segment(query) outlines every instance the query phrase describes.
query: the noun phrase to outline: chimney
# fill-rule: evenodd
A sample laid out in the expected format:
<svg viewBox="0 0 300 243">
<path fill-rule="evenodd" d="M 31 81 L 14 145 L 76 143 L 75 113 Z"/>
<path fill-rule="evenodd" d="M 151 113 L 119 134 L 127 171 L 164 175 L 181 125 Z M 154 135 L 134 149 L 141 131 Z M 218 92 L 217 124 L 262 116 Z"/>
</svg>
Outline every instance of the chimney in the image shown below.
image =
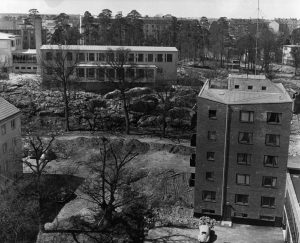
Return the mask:
<svg viewBox="0 0 300 243">
<path fill-rule="evenodd" d="M 41 63 L 41 53 L 40 48 L 42 44 L 42 20 L 40 16 L 36 16 L 34 17 L 34 21 L 35 39 L 36 48 L 37 62 L 38 66 L 37 68 L 37 72 L 38 74 L 41 73 L 41 67 L 40 69 Z"/>
</svg>

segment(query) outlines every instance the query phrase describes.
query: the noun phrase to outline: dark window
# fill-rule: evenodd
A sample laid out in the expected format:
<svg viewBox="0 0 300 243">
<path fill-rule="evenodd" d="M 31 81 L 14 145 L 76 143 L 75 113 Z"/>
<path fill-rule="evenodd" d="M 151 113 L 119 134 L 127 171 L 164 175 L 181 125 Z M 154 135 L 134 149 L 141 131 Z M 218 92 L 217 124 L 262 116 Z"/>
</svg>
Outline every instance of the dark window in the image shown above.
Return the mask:
<svg viewBox="0 0 300 243">
<path fill-rule="evenodd" d="M 278 156 L 265 155 L 264 158 L 264 166 L 271 167 L 277 167 L 278 165 Z"/>
<path fill-rule="evenodd" d="M 11 42 L 11 46 L 14 47 L 15 45 L 14 41 L 12 40 Z"/>
<path fill-rule="evenodd" d="M 210 120 L 211 119 L 216 119 L 217 117 L 216 118 L 217 111 L 215 110 L 209 110 L 208 115 Z"/>
<path fill-rule="evenodd" d="M 85 72 L 84 68 L 77 68 L 77 76 L 81 78 L 84 77 L 85 77 Z"/>
<path fill-rule="evenodd" d="M 215 210 L 207 209 L 202 209 L 202 213 L 205 214 L 214 214 L 215 212 Z"/>
<path fill-rule="evenodd" d="M 214 181 L 214 172 L 206 172 L 206 180 L 210 181 Z"/>
<path fill-rule="evenodd" d="M 248 217 L 248 214 L 236 212 L 234 212 L 234 217 L 244 218 Z"/>
<path fill-rule="evenodd" d="M 203 201 L 216 201 L 216 192 L 214 191 L 203 191 L 202 193 L 202 197 Z"/>
<path fill-rule="evenodd" d="M 216 131 L 208 131 L 208 140 L 215 141 L 216 141 Z"/>
<path fill-rule="evenodd" d="M 27 67 L 27 69 L 31 69 L 31 67 Z"/>
<path fill-rule="evenodd" d="M 7 152 L 7 143 L 3 143 L 2 146 L 2 150 L 4 154 Z"/>
<path fill-rule="evenodd" d="M 33 69 L 37 69 L 37 67 L 33 67 Z"/>
<path fill-rule="evenodd" d="M 244 174 L 236 174 L 236 183 L 240 185 L 249 185 L 250 183 L 250 175 Z"/>
<path fill-rule="evenodd" d="M 110 62 L 114 61 L 114 53 L 113 53 L 109 52 L 111 53 L 107 53 L 106 57 L 106 61 Z"/>
<path fill-rule="evenodd" d="M 56 55 L 56 60 L 62 60 L 62 53 L 61 52 L 57 52 Z"/>
<path fill-rule="evenodd" d="M 144 60 L 144 54 L 140 54 L 139 52 L 138 57 L 138 62 L 143 62 Z"/>
<path fill-rule="evenodd" d="M 53 57 L 52 52 L 46 52 L 46 60 L 52 60 Z"/>
<path fill-rule="evenodd" d="M 137 69 L 136 72 L 137 78 L 144 78 L 145 76 L 145 72 L 144 71 L 146 70 L 142 69 Z"/>
<path fill-rule="evenodd" d="M 212 161 L 216 160 L 215 159 L 215 152 L 207 152 L 207 160 Z"/>
<path fill-rule="evenodd" d="M 251 90 L 253 89 L 253 86 L 248 86 L 248 89 Z"/>
<path fill-rule="evenodd" d="M 97 80 L 104 81 L 105 79 L 105 69 L 104 68 L 100 68 L 98 69 L 97 70 Z"/>
<path fill-rule="evenodd" d="M 274 216 L 272 216 L 260 215 L 259 219 L 260 217 L 260 220 L 269 221 L 274 221 L 275 217 L 274 219 Z"/>
<path fill-rule="evenodd" d="M 1 134 L 4 135 L 6 134 L 6 124 L 3 124 L 1 127 Z"/>
<path fill-rule="evenodd" d="M 263 176 L 262 181 L 262 186 L 267 187 L 271 187 L 275 188 L 276 187 L 277 179 L 276 177 L 268 176 Z"/>
<path fill-rule="evenodd" d="M 148 54 L 148 62 L 153 62 L 153 54 Z"/>
<path fill-rule="evenodd" d="M 130 62 L 134 62 L 134 53 L 129 53 L 128 60 Z"/>
<path fill-rule="evenodd" d="M 240 111 L 240 121 L 243 122 L 253 122 L 254 120 L 254 112 L 252 111 Z"/>
<path fill-rule="evenodd" d="M 167 62 L 172 62 L 172 54 L 167 54 Z"/>
<path fill-rule="evenodd" d="M 157 62 L 163 62 L 163 54 L 157 54 Z"/>
<path fill-rule="evenodd" d="M 280 137 L 279 135 L 271 134 L 266 134 L 265 140 L 265 144 L 268 146 L 280 146 Z"/>
<path fill-rule="evenodd" d="M 267 112 L 267 123 L 274 124 L 280 124 L 281 122 L 281 120 L 282 114 L 280 113 Z"/>
<path fill-rule="evenodd" d="M 77 61 L 84 62 L 85 60 L 85 53 L 78 53 L 77 59 L 79 60 Z"/>
<path fill-rule="evenodd" d="M 94 79 L 95 77 L 95 69 L 93 68 L 89 68 L 86 70 L 88 71 L 87 74 L 88 74 L 87 77 L 91 79 Z"/>
<path fill-rule="evenodd" d="M 273 197 L 268 197 L 262 196 L 261 199 L 261 206 L 264 207 L 274 208 L 275 206 L 275 198 Z"/>
<path fill-rule="evenodd" d="M 105 61 L 105 54 L 103 53 L 98 53 L 98 61 L 103 61 L 101 62 Z"/>
<path fill-rule="evenodd" d="M 15 66 L 15 69 L 19 69 L 18 65 L 16 68 Z"/>
<path fill-rule="evenodd" d="M 239 85 L 235 85 L 235 87 L 234 85 L 235 89 L 239 89 Z"/>
<path fill-rule="evenodd" d="M 262 86 L 261 90 L 262 88 L 262 90 L 266 90 L 266 86 Z"/>
<path fill-rule="evenodd" d="M 237 204 L 244 205 L 248 205 L 249 197 L 248 195 L 240 194 L 236 194 L 235 197 L 235 203 Z"/>
<path fill-rule="evenodd" d="M 95 61 L 95 54 L 93 53 L 89 53 L 88 56 L 89 61 Z"/>
<path fill-rule="evenodd" d="M 240 132 L 239 134 L 239 138 L 238 138 L 239 143 L 244 144 L 253 144 L 253 133 L 245 132 Z"/>
<path fill-rule="evenodd" d="M 195 173 L 191 173 L 190 175 L 189 182 L 189 186 L 192 187 L 195 185 Z"/>
<path fill-rule="evenodd" d="M 126 77 L 127 77 L 131 79 L 135 78 L 134 77 L 134 73 L 135 73 L 133 68 L 130 68 L 126 70 Z"/>
<path fill-rule="evenodd" d="M 109 80 L 114 80 L 115 78 L 115 70 L 113 69 L 108 69 L 107 72 L 107 76 Z"/>
<path fill-rule="evenodd" d="M 72 59 L 73 57 L 71 52 L 67 52 L 67 59 L 68 61 L 72 61 Z"/>
<path fill-rule="evenodd" d="M 243 153 L 238 153 L 237 156 L 237 162 L 238 164 L 249 165 L 251 164 L 251 154 Z"/>
<path fill-rule="evenodd" d="M 21 67 L 22 70 L 26 69 L 24 68 L 26 67 Z"/>
</svg>

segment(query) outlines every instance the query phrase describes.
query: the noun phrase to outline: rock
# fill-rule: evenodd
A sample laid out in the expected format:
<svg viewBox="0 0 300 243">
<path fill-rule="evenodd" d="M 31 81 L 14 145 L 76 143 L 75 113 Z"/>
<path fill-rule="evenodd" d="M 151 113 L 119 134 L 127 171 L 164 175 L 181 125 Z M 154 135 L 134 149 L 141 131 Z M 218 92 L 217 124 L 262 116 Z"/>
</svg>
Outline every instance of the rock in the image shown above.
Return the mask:
<svg viewBox="0 0 300 243">
<path fill-rule="evenodd" d="M 120 98 L 121 92 L 120 90 L 115 90 L 113 91 L 108 93 L 104 95 L 104 99 L 111 99 Z"/>
</svg>

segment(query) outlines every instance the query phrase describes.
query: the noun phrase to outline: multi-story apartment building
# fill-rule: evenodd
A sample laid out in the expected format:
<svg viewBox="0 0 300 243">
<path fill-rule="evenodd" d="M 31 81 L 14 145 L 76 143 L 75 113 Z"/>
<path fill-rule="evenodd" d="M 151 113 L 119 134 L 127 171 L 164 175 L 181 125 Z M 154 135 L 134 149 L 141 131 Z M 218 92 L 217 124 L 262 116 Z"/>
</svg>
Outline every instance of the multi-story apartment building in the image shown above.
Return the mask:
<svg viewBox="0 0 300 243">
<path fill-rule="evenodd" d="M 22 154 L 21 133 L 21 115 L 20 110 L 8 102 L 4 99 L 0 97 L 0 188 L 8 180 L 14 178 L 17 174 L 22 173 L 21 152 Z"/>
<path fill-rule="evenodd" d="M 156 81 L 167 80 L 176 80 L 176 66 L 178 59 L 178 50 L 174 47 L 161 47 L 139 46 L 113 46 L 79 45 L 61 46 L 63 45 L 43 45 L 41 48 L 41 54 L 45 63 L 55 63 L 57 55 L 66 55 L 68 62 L 65 64 L 71 63 L 76 66 L 76 72 L 73 73 L 74 81 L 82 83 L 84 82 L 95 83 L 115 80 L 118 78 L 117 75 L 118 66 L 124 69 L 126 78 L 133 79 L 137 82 L 152 83 Z M 118 55 L 123 52 L 127 57 L 125 63 L 122 61 L 119 62 Z M 46 79 L 51 77 L 51 71 L 47 70 L 44 70 L 43 75 Z"/>
<path fill-rule="evenodd" d="M 206 82 L 199 94 L 197 105 L 197 129 L 196 140 L 195 173 L 193 177 L 195 184 L 195 198 L 194 209 L 195 215 L 204 215 L 208 214 L 219 219 L 257 224 L 281 225 L 283 212 L 290 128 L 290 124 L 292 113 L 292 100 L 282 85 L 273 83 L 262 75 L 229 75 L 225 83 L 219 83 Z"/>
<path fill-rule="evenodd" d="M 300 45 L 284 45 L 283 47 L 282 60 L 282 64 L 287 65 L 293 65 L 295 64 L 293 55 L 292 54 L 293 49 L 299 49 L 300 47 Z"/>
</svg>

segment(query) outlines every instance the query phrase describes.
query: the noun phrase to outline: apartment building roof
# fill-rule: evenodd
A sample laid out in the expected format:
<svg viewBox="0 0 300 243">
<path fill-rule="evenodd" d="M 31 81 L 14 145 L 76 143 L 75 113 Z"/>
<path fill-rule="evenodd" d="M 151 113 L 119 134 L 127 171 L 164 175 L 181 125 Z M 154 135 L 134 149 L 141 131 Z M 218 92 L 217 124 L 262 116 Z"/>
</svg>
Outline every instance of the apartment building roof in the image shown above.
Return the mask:
<svg viewBox="0 0 300 243">
<path fill-rule="evenodd" d="M 292 100 L 281 83 L 276 84 L 267 79 L 266 79 L 264 75 L 230 75 L 227 79 L 219 81 L 218 83 L 214 83 L 209 81 L 206 82 L 199 94 L 199 97 L 203 98 L 217 102 L 227 104 L 248 104 L 271 103 L 287 103 L 292 102 Z"/>
<path fill-rule="evenodd" d="M 107 51 L 109 50 L 116 51 L 120 49 L 128 49 L 132 51 L 136 51 L 147 52 L 147 51 L 154 52 L 176 52 L 178 51 L 176 47 L 172 47 L 154 46 L 110 46 L 90 45 L 42 45 L 40 50 L 56 50 L 60 49 L 65 50 L 86 51 Z"/>
<path fill-rule="evenodd" d="M 17 37 L 17 35 L 6 33 L 0 32 L 0 39 L 3 40 L 11 40 L 13 38 Z"/>
<path fill-rule="evenodd" d="M 18 49 L 20 50 L 16 50 L 11 53 L 15 54 L 36 54 L 36 49 Z"/>
<path fill-rule="evenodd" d="M 0 121 L 1 121 L 7 118 L 20 112 L 20 110 L 10 103 L 4 99 L 5 98 L 0 97 Z"/>
<path fill-rule="evenodd" d="M 298 200 L 298 204 L 300 201 L 300 174 L 290 173 L 291 178 L 295 193 Z"/>
</svg>

